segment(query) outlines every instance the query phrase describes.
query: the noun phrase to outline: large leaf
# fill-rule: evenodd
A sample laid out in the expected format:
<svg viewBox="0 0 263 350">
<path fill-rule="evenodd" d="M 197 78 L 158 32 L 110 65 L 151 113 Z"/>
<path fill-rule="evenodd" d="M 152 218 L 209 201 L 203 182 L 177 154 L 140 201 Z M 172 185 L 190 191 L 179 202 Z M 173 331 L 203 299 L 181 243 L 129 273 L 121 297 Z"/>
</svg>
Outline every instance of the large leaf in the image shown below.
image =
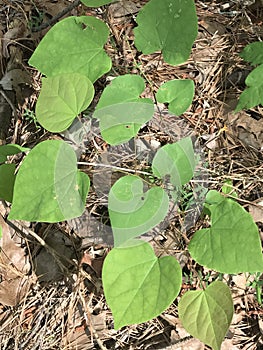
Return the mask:
<svg viewBox="0 0 263 350">
<path fill-rule="evenodd" d="M 233 315 L 233 303 L 229 287 L 222 282 L 217 281 L 210 284 L 205 290 L 199 291 L 187 291 L 180 300 L 178 307 L 179 317 L 185 329 L 193 336 L 199 339 L 216 350 L 220 350 L 221 344 L 230 325 Z"/>
<path fill-rule="evenodd" d="M 39 123 L 46 129 L 51 132 L 61 132 L 67 129 L 72 123 L 75 117 L 81 112 L 86 109 L 92 100 L 94 95 L 94 89 L 92 84 L 86 76 L 76 73 L 72 73 L 70 74 L 65 74 L 53 77 L 43 78 L 42 81 L 42 87 L 36 106 L 36 116 Z"/>
<path fill-rule="evenodd" d="M 152 168 L 153 174 L 159 178 L 163 178 L 165 182 L 169 181 L 167 185 L 172 185 L 175 192 L 180 191 L 181 187 L 185 184 L 190 181 L 193 176 L 196 163 L 192 142 L 190 137 L 186 137 L 173 144 L 168 144 L 160 148 L 157 152 L 153 160 L 152 164 Z"/>
<path fill-rule="evenodd" d="M 15 180 L 15 171 L 16 165 L 14 164 L 2 164 L 0 167 L 0 199 L 3 199 L 9 202 L 12 202 L 14 184 Z"/>
<path fill-rule="evenodd" d="M 102 274 L 103 286 L 106 300 L 113 313 L 115 329 L 121 328 L 123 326 L 147 321 L 157 316 L 161 313 L 171 304 L 178 294 L 180 290 L 182 279 L 182 275 L 180 266 L 174 257 L 166 256 L 159 259 L 156 257 L 151 246 L 147 242 L 138 241 L 131 246 L 120 248 L 113 248 L 106 258 L 104 262 Z"/>
<path fill-rule="evenodd" d="M 7 156 L 13 155 L 17 154 L 21 152 L 26 152 L 30 150 L 31 149 L 20 146 L 16 144 L 10 144 L 6 145 L 1 145 L 0 148 L 0 163 L 4 162 L 7 160 Z"/>
<path fill-rule="evenodd" d="M 261 64 L 261 65 L 254 69 L 247 77 L 245 81 L 247 87 L 242 93 L 240 96 L 238 104 L 235 110 L 235 112 L 237 112 L 243 109 L 248 109 L 263 103 L 263 64 Z"/>
<path fill-rule="evenodd" d="M 108 205 L 111 224 L 114 236 L 114 245 L 118 246 L 122 244 L 126 241 L 132 238 L 147 232 L 162 221 L 165 217 L 168 211 L 169 203 L 169 198 L 165 191 L 160 187 L 153 187 L 146 192 L 141 179 L 136 176 L 129 175 L 121 178 L 112 186 L 109 195 Z"/>
<path fill-rule="evenodd" d="M 100 128 L 103 139 L 111 145 L 116 145 L 126 142 L 136 135 L 143 124 L 152 118 L 154 111 L 154 106 L 152 101 L 148 99 L 139 97 L 145 88 L 144 80 L 139 76 L 126 74 L 126 75 L 115 78 L 110 85 L 105 88 L 102 94 L 93 116 L 100 120 Z"/>
<path fill-rule="evenodd" d="M 76 165 L 77 161 L 75 153 L 71 147 L 63 141 L 55 140 L 47 140 L 34 147 L 24 160 L 19 170 L 16 178 L 14 190 L 13 203 L 9 216 L 10 219 L 45 222 L 57 222 L 80 216 L 83 212 L 85 208 L 85 202 L 90 183 L 89 178 L 86 174 L 79 172 Z"/>
<path fill-rule="evenodd" d="M 65 73 L 79 73 L 85 75 L 93 82 L 111 69 L 111 61 L 104 51 L 103 46 L 106 42 L 108 37 L 109 31 L 105 23 L 94 17 L 85 16 L 77 17 L 71 16 L 59 22 L 51 28 L 42 40 L 34 52 L 29 61 L 30 65 L 36 67 L 39 71 L 47 76 L 53 76 Z"/>
<path fill-rule="evenodd" d="M 110 3 L 114 1 L 117 1 L 115 0 L 81 0 L 81 2 L 85 5 L 89 7 L 99 7 Z"/>
<path fill-rule="evenodd" d="M 188 248 L 191 255 L 198 263 L 216 271 L 224 273 L 233 274 L 244 272 L 251 272 L 263 271 L 263 259 L 259 234 L 258 229 L 251 216 L 243 207 L 233 200 L 223 196 L 216 191 L 213 190 L 208 192 L 206 199 L 206 210 L 211 214 L 211 227 L 199 230 L 195 233 L 190 243 Z"/>
<path fill-rule="evenodd" d="M 138 24 L 138 27 L 134 29 L 135 37 L 135 44 L 138 50 L 142 51 L 145 54 L 150 54 L 161 49 L 165 61 L 173 65 L 177 65 L 185 62 L 189 57 L 193 43 L 197 35 L 197 18 L 194 0 L 185 0 L 181 1 L 177 0 L 150 0 L 140 11 L 136 20 Z"/>
<path fill-rule="evenodd" d="M 194 83 L 191 79 L 179 80 L 171 80 L 161 85 L 157 92 L 156 97 L 157 101 L 161 103 L 169 103 L 168 110 L 176 115 L 180 115 L 184 113 L 188 109 L 192 102 L 194 95 Z"/>
</svg>

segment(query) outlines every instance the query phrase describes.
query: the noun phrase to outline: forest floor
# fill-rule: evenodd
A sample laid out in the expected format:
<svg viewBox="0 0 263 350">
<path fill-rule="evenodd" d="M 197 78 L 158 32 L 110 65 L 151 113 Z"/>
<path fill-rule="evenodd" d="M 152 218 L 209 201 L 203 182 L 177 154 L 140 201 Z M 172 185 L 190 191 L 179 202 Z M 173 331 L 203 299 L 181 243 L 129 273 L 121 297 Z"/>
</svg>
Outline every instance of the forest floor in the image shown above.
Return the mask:
<svg viewBox="0 0 263 350">
<path fill-rule="evenodd" d="M 263 240 L 263 106 L 233 114 L 239 97 L 245 86 L 245 78 L 253 68 L 239 57 L 239 53 L 248 44 L 263 39 L 263 10 L 262 1 L 212 1 L 196 1 L 199 29 L 191 54 L 187 62 L 175 67 L 164 62 L 160 52 L 149 55 L 138 53 L 134 45 L 133 29 L 136 25 L 135 16 L 147 0 L 122 0 L 118 3 L 92 10 L 74 1 L 74 7 L 63 16 L 93 15 L 105 21 L 110 29 L 110 37 L 105 48 L 113 63 L 113 69 L 95 83 L 96 97 L 92 109 L 105 86 L 116 76 L 129 73 L 142 75 L 146 83 L 146 89 L 143 95 L 152 98 L 160 85 L 170 79 L 183 78 L 193 79 L 195 83 L 195 96 L 191 107 L 181 116 L 171 118 L 165 106 L 158 106 L 155 118 L 139 132 L 138 139 L 143 139 L 154 148 L 177 140 L 186 135 L 194 135 L 196 139 L 196 152 L 200 153 L 203 162 L 198 179 L 206 188 L 220 190 L 226 181 L 230 182 L 238 196 L 238 202 L 252 214 Z M 0 268 L 0 350 L 105 349 L 170 349 L 193 350 L 210 349 L 198 340 L 193 338 L 184 330 L 179 321 L 176 301 L 160 316 L 146 323 L 124 327 L 118 331 L 114 330 L 112 315 L 105 301 L 101 281 L 101 273 L 103 261 L 111 246 L 110 229 L 107 225 L 107 210 L 95 190 L 91 189 L 86 210 L 80 218 L 57 224 L 29 223 L 15 223 L 11 226 L 5 222 L 11 206 L 4 201 L 0 206 L 0 219 L 3 232 Z M 31 148 L 41 141 L 52 137 L 63 139 L 66 135 L 48 133 L 37 124 L 34 111 L 41 84 L 41 74 L 28 65 L 28 60 L 44 35 L 55 22 L 57 14 L 69 8 L 73 1 L 65 0 L 0 0 L 0 144 L 16 143 Z M 193 195 L 194 191 L 190 185 L 174 221 L 147 240 L 151 240 L 158 257 L 168 253 L 177 257 L 183 269 L 183 287 L 179 296 L 187 290 L 199 288 L 200 278 L 208 283 L 219 278 L 217 273 L 207 270 L 194 262 L 187 252 L 186 246 L 193 233 L 207 224 L 199 214 L 200 204 Z M 234 276 L 227 275 L 219 276 L 230 286 L 234 301 L 235 313 L 228 333 L 222 345 L 222 350 L 233 349 L 255 350 L 263 349 L 262 275 L 241 274 Z M 100 137 L 85 141 L 85 151 L 80 155 L 81 161 L 98 162 L 97 153 L 109 152 L 119 167 L 134 166 L 134 155 L 119 148 L 109 148 Z M 65 259 L 58 261 L 30 235 L 30 231 L 42 238 Z M 83 165 L 83 169 L 98 183 L 103 180 L 99 171 Z M 187 208 L 189 198 L 193 199 L 193 205 Z M 161 109 L 162 123 L 157 119 Z M 108 176 L 119 176 L 118 171 Z M 22 159 L 18 157 L 14 159 L 19 163 Z"/>
</svg>

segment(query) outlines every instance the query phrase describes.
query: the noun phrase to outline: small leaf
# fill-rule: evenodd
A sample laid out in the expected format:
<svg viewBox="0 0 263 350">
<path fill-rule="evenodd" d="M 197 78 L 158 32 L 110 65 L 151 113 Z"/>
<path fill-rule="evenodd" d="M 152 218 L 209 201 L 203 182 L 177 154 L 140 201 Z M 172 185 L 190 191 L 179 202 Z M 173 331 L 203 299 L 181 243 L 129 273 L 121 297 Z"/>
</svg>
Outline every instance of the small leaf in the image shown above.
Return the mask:
<svg viewBox="0 0 263 350">
<path fill-rule="evenodd" d="M 192 142 L 190 137 L 186 137 L 173 144 L 168 144 L 160 148 L 157 152 L 152 162 L 152 168 L 153 174 L 159 178 L 165 179 L 169 176 L 169 181 L 175 188 L 175 190 L 180 191 L 181 187 L 185 184 L 190 181 L 193 176 L 196 163 Z"/>
<path fill-rule="evenodd" d="M 179 302 L 178 309 L 180 319 L 184 328 L 193 336 L 197 338 L 213 348 L 215 350 L 219 350 L 229 327 L 233 316 L 233 303 L 229 287 L 220 281 L 215 281 L 208 286 L 206 290 L 196 291 L 189 291 L 185 293 Z"/>
<path fill-rule="evenodd" d="M 0 163 L 4 162 L 7 160 L 7 156 L 13 155 L 17 154 L 21 152 L 26 152 L 30 150 L 31 149 L 27 148 L 14 144 L 9 144 L 7 145 L 1 145 L 0 148 Z"/>
<path fill-rule="evenodd" d="M 197 18 L 194 0 L 186 0 L 182 1 L 176 0 L 151 0 L 141 9 L 136 20 L 139 26 L 134 29 L 135 37 L 135 44 L 138 50 L 142 51 L 145 54 L 150 54 L 161 49 L 165 61 L 173 65 L 177 65 L 185 62 L 189 57 L 193 43 L 197 36 Z"/>
<path fill-rule="evenodd" d="M 87 16 L 76 17 L 72 16 L 62 20 L 53 26 L 44 37 L 29 60 L 29 64 L 37 68 L 42 73 L 49 77 L 67 73 L 79 73 L 88 77 L 93 82 L 111 69 L 111 61 L 104 51 L 103 46 L 106 42 L 109 34 L 109 30 L 105 23 L 95 17 Z"/>
<path fill-rule="evenodd" d="M 261 65 L 254 69 L 247 77 L 245 82 L 247 87 L 242 93 L 239 100 L 238 104 L 235 110 L 237 112 L 243 109 L 248 109 L 263 103 L 263 42 L 255 42 L 246 46 L 240 55 L 246 61 L 250 62 L 254 65 L 261 64 Z"/>
<path fill-rule="evenodd" d="M 169 103 L 168 110 L 178 116 L 182 114 L 188 109 L 192 102 L 194 95 L 194 83 L 192 80 L 188 80 L 171 80 L 163 84 L 162 85 L 157 92 L 156 97 L 157 101 L 161 103 Z"/>
<path fill-rule="evenodd" d="M 132 324 L 145 322 L 157 316 L 164 311 L 173 301 L 179 293 L 182 281 L 182 275 L 180 266 L 174 257 L 168 256 L 157 259 L 151 246 L 147 242 L 138 241 L 131 246 L 120 248 L 113 248 L 107 256 L 104 262 L 102 274 L 103 286 L 106 300 L 113 313 L 115 329 L 119 329 L 123 326 Z"/>
<path fill-rule="evenodd" d="M 15 180 L 15 171 L 16 165 L 14 164 L 4 164 L 0 166 L 0 199 L 6 200 L 7 201 L 11 203 L 12 201 L 14 184 Z"/>
<path fill-rule="evenodd" d="M 235 110 L 235 112 L 237 112 L 243 109 L 248 109 L 263 103 L 263 64 L 253 70 L 247 77 L 245 81 L 247 87 L 242 93 L 240 96 L 238 104 Z"/>
<path fill-rule="evenodd" d="M 154 111 L 154 107 L 153 102 L 149 99 L 143 98 L 139 98 L 145 87 L 143 79 L 139 76 L 126 74 L 126 75 L 115 78 L 110 85 L 105 88 L 102 94 L 93 116 L 100 120 L 100 128 L 103 139 L 108 143 L 112 145 L 117 145 L 128 141 L 137 134 L 142 125 L 152 118 Z"/>
<path fill-rule="evenodd" d="M 225 197 L 213 190 L 208 192 L 206 199 L 206 212 L 211 214 L 211 227 L 196 231 L 188 247 L 190 254 L 199 264 L 222 273 L 233 274 L 244 272 L 259 272 L 263 271 L 263 259 L 259 234 L 258 229 L 251 216 L 243 207 L 231 199 Z"/>
<path fill-rule="evenodd" d="M 248 62 L 250 62 L 254 65 L 261 64 L 263 64 L 263 42 L 255 42 L 246 46 L 243 50 L 240 55 L 242 58 Z"/>
<path fill-rule="evenodd" d="M 114 238 L 114 245 L 118 246 L 130 239 L 147 232 L 161 222 L 165 217 L 168 211 L 169 203 L 169 197 L 161 187 L 153 187 L 146 192 L 144 188 L 142 180 L 138 176 L 127 175 L 117 180 L 110 190 L 108 204 L 109 212 Z"/>
<path fill-rule="evenodd" d="M 98 7 L 111 3 L 117 0 L 81 0 L 81 2 L 85 5 L 89 7 Z"/>
<path fill-rule="evenodd" d="M 32 149 L 23 162 L 17 174 L 15 183 L 13 201 L 12 207 L 9 215 L 9 219 L 45 222 L 57 222 L 62 221 L 80 216 L 84 212 L 86 198 L 89 188 L 90 183 L 89 178 L 85 173 L 79 173 L 76 165 L 77 161 L 75 153 L 71 147 L 63 141 L 55 140 L 48 140 L 40 143 Z"/>
<path fill-rule="evenodd" d="M 42 79 L 42 87 L 36 106 L 36 113 L 37 121 L 46 129 L 51 132 L 61 132 L 65 130 L 70 126 L 77 115 L 88 107 L 94 96 L 94 87 L 87 77 L 77 73 L 71 73 Z"/>
</svg>

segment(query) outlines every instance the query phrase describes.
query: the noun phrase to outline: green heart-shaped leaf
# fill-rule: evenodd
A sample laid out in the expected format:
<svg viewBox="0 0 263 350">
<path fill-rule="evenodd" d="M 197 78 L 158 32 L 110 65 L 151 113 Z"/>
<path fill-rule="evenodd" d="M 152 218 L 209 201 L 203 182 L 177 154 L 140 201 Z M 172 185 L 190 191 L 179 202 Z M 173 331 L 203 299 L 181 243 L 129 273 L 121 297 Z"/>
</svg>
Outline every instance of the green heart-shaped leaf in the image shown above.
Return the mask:
<svg viewBox="0 0 263 350">
<path fill-rule="evenodd" d="M 210 284 L 205 290 L 195 291 L 189 291 L 185 293 L 179 302 L 178 309 L 180 319 L 184 328 L 193 336 L 199 339 L 216 350 L 220 350 L 221 344 L 230 325 L 233 315 L 233 303 L 229 287 L 219 280 Z"/>
<path fill-rule="evenodd" d="M 182 1 L 176 0 L 151 0 L 141 9 L 136 19 L 138 26 L 134 29 L 135 37 L 135 44 L 138 50 L 142 51 L 145 54 L 150 54 L 161 49 L 165 61 L 173 65 L 177 65 L 185 62 L 189 57 L 193 43 L 197 35 L 197 18 L 195 6 L 195 2 L 192 0 L 186 0 Z"/>
<path fill-rule="evenodd" d="M 76 165 L 77 161 L 75 153 L 71 147 L 63 141 L 55 140 L 48 140 L 40 143 L 32 149 L 23 162 L 17 174 L 14 189 L 13 202 L 9 217 L 11 219 L 45 222 L 57 222 L 62 221 L 80 216 L 83 212 L 85 208 L 86 197 L 88 192 L 90 183 L 89 178 L 86 174 L 79 172 Z"/>
<path fill-rule="evenodd" d="M 114 245 L 118 246 L 130 239 L 147 232 L 161 222 L 165 217 L 168 211 L 169 203 L 169 197 L 161 187 L 153 187 L 146 192 L 145 191 L 142 180 L 136 176 L 129 175 L 121 178 L 112 186 L 109 195 L 108 205 L 111 224 L 114 236 Z"/>
<path fill-rule="evenodd" d="M 216 271 L 224 273 L 233 274 L 244 272 L 256 272 L 263 271 L 263 258 L 262 251 L 258 229 L 251 216 L 243 207 L 233 200 L 220 195 L 217 191 L 212 190 L 208 192 L 206 199 L 206 203 L 205 207 L 207 212 L 211 215 L 211 227 L 199 230 L 195 233 L 190 243 L 188 248 L 191 255 L 198 263 Z"/>
<path fill-rule="evenodd" d="M 102 94 L 93 116 L 100 120 L 100 129 L 103 139 L 108 143 L 112 145 L 117 145 L 128 141 L 137 134 L 142 125 L 152 118 L 154 111 L 154 107 L 153 102 L 149 99 L 143 98 L 139 98 L 145 87 L 144 81 L 140 76 L 127 74 L 127 75 L 116 77 L 110 85 L 105 88 Z"/>
<path fill-rule="evenodd" d="M 77 115 L 88 107 L 94 96 L 94 86 L 86 76 L 76 73 L 71 73 L 42 79 L 42 87 L 36 106 L 36 116 L 39 123 L 46 129 L 51 132 L 61 132 L 65 130 L 70 126 Z"/>
<path fill-rule="evenodd" d="M 106 24 L 95 17 L 85 16 L 76 17 L 72 16 L 62 20 L 53 26 L 44 37 L 29 60 L 29 64 L 37 68 L 39 71 L 47 76 L 54 76 L 66 73 L 79 73 L 85 75 L 93 82 L 111 69 L 111 61 L 104 51 L 103 47 L 107 40 L 109 34 L 109 30 Z"/>
<path fill-rule="evenodd" d="M 171 80 L 161 85 L 157 92 L 156 97 L 157 101 L 161 103 L 169 103 L 168 110 L 178 116 L 182 114 L 188 109 L 192 102 L 194 95 L 194 83 L 192 80 L 188 80 Z"/>
<path fill-rule="evenodd" d="M 104 292 L 107 302 L 113 313 L 115 329 L 121 328 L 123 326 L 147 321 L 157 316 L 165 310 L 173 301 L 179 293 L 182 281 L 182 275 L 180 266 L 174 257 L 166 256 L 159 259 L 156 257 L 152 248 L 147 242 L 137 241 L 131 246 L 120 248 L 113 248 L 107 256 L 104 262 L 103 267 L 102 276 Z"/>
<path fill-rule="evenodd" d="M 168 144 L 160 148 L 155 155 L 152 164 L 152 168 L 153 174 L 159 178 L 165 179 L 169 178 L 169 182 L 174 186 L 176 191 L 180 191 L 181 187 L 185 184 L 190 181 L 193 176 L 196 163 L 194 151 L 192 142 L 190 137 L 186 137 L 173 144 Z"/>
</svg>

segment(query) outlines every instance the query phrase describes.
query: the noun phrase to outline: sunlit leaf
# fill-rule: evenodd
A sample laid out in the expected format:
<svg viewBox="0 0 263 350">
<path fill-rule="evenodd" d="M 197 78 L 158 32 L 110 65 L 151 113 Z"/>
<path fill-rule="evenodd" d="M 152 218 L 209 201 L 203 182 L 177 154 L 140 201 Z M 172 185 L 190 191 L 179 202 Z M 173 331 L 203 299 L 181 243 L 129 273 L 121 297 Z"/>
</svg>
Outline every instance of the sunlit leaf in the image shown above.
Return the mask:
<svg viewBox="0 0 263 350">
<path fill-rule="evenodd" d="M 85 203 L 90 184 L 89 177 L 85 174 L 78 171 L 76 164 L 77 161 L 75 153 L 71 147 L 63 141 L 55 140 L 48 140 L 40 143 L 32 149 L 23 162 L 17 174 L 14 189 L 13 204 L 9 216 L 10 219 L 45 222 L 57 222 L 77 217 L 81 215 L 85 208 Z"/>
<path fill-rule="evenodd" d="M 145 233 L 161 222 L 165 217 L 168 211 L 169 201 L 168 195 L 166 193 L 161 187 L 153 187 L 149 189 L 144 188 L 142 180 L 136 176 L 129 175 L 121 178 L 112 186 L 109 195 L 108 205 L 111 224 L 114 236 L 114 245 L 118 246 L 128 240 L 144 233 Z"/>
<path fill-rule="evenodd" d="M 185 329 L 193 336 L 199 339 L 211 347 L 215 350 L 219 350 L 229 327 L 233 316 L 233 303 L 229 287 L 222 282 L 217 281 L 210 284 L 205 290 L 195 291 L 187 291 L 180 300 L 178 307 L 179 317 Z"/>
<path fill-rule="evenodd" d="M 103 47 L 107 40 L 109 34 L 109 30 L 105 23 L 95 17 L 87 16 L 76 17 L 72 16 L 62 20 L 53 26 L 44 37 L 29 60 L 29 64 L 37 68 L 42 73 L 49 77 L 67 73 L 79 73 L 85 75 L 93 82 L 111 69 L 111 61 L 104 51 Z"/>
<path fill-rule="evenodd" d="M 127 74 L 127 75 L 116 77 L 110 85 L 105 88 L 102 94 L 93 116 L 100 120 L 100 129 L 103 139 L 108 143 L 112 145 L 117 145 L 128 141 L 137 134 L 142 125 L 152 118 L 154 111 L 154 107 L 153 102 L 149 99 L 139 97 L 145 88 L 144 80 L 140 76 Z"/>
<path fill-rule="evenodd" d="M 61 132 L 65 130 L 70 126 L 77 115 L 88 107 L 94 96 L 94 89 L 92 84 L 87 77 L 77 73 L 71 73 L 42 79 L 42 87 L 36 106 L 36 114 L 37 120 L 46 130 L 53 132 Z"/>
<path fill-rule="evenodd" d="M 136 19 L 138 26 L 134 29 L 135 37 L 135 44 L 138 50 L 142 51 L 145 54 L 150 54 L 161 49 L 165 61 L 173 65 L 177 65 L 185 62 L 189 57 L 193 43 L 197 36 L 197 18 L 195 6 L 195 2 L 192 0 L 151 0 L 141 9 Z"/>
<path fill-rule="evenodd" d="M 156 97 L 157 101 L 161 103 L 169 103 L 168 110 L 178 116 L 182 114 L 188 109 L 192 102 L 194 95 L 194 82 L 191 80 L 184 79 L 186 80 L 171 80 L 161 85 L 161 86 L 157 92 Z"/>
<path fill-rule="evenodd" d="M 113 248 L 107 256 L 104 262 L 102 274 L 103 286 L 106 300 L 113 313 L 115 330 L 123 326 L 147 321 L 157 316 L 164 311 L 173 301 L 179 293 L 182 281 L 182 275 L 180 266 L 174 257 L 166 256 L 159 259 L 156 257 L 152 248 L 147 242 L 138 241 L 131 246 L 119 248 Z"/>
<path fill-rule="evenodd" d="M 152 162 L 152 170 L 154 175 L 164 180 L 165 184 L 171 184 L 175 191 L 180 191 L 181 187 L 185 184 L 190 181 L 193 176 L 196 163 L 192 142 L 190 137 L 186 137 L 172 144 L 168 144 L 160 148 L 157 152 Z"/>
<path fill-rule="evenodd" d="M 254 222 L 252 216 L 239 204 L 233 200 L 225 197 L 213 190 L 208 192 L 206 199 L 206 212 L 211 214 L 211 227 L 196 231 L 188 247 L 190 254 L 199 264 L 222 273 L 235 274 L 243 272 L 256 272 L 263 271 L 263 259 L 260 238 L 257 226 Z"/>
</svg>

